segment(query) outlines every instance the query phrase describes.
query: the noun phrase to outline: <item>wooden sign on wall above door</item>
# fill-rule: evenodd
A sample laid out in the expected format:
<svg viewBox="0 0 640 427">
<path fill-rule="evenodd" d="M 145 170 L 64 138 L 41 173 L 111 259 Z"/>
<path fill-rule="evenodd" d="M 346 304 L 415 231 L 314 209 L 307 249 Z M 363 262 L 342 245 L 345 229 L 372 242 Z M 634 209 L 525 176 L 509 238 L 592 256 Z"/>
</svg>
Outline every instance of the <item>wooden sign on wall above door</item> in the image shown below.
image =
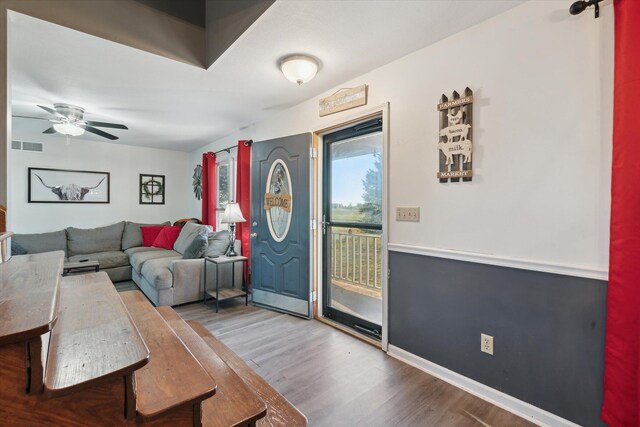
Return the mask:
<svg viewBox="0 0 640 427">
<path fill-rule="evenodd" d="M 439 138 L 438 142 L 439 160 L 439 171 L 437 175 L 441 183 L 467 181 L 471 181 L 473 176 L 472 163 L 472 155 L 473 149 L 472 138 L 473 92 L 467 87 L 464 92 L 462 98 L 455 90 L 450 98 L 443 94 L 437 108 L 439 115 Z"/>
<path fill-rule="evenodd" d="M 330 96 L 319 99 L 319 113 L 320 117 L 339 112 L 367 104 L 367 85 L 365 84 L 352 88 L 344 88 L 339 90 Z"/>
</svg>

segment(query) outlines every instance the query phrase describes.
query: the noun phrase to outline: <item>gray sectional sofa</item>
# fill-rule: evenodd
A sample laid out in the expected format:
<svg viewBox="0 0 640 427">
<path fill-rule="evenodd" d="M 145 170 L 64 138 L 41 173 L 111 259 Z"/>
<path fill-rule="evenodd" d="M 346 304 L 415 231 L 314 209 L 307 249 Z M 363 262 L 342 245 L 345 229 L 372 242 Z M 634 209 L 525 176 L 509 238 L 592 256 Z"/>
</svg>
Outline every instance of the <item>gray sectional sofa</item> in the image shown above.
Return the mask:
<svg viewBox="0 0 640 427">
<path fill-rule="evenodd" d="M 204 286 L 203 277 L 204 261 L 202 257 L 193 259 L 184 259 L 184 254 L 192 239 L 200 233 L 206 233 L 208 242 L 203 256 L 219 256 L 224 254 L 228 245 L 228 231 L 212 232 L 207 226 L 190 223 L 185 224 L 172 250 L 153 247 L 144 247 L 140 227 L 147 225 L 170 225 L 169 221 L 163 224 L 143 224 L 123 221 L 112 225 L 91 229 L 81 229 L 72 227 L 56 232 L 33 234 L 15 234 L 11 241 L 28 253 L 37 253 L 61 250 L 65 252 L 66 259 L 71 262 L 86 259 L 99 261 L 101 271 L 105 271 L 113 282 L 133 280 L 151 301 L 156 305 L 178 305 L 202 299 Z M 228 264 L 221 267 L 219 278 L 223 287 L 225 283 L 230 283 L 232 266 Z M 235 267 L 236 286 L 240 286 L 242 281 L 242 266 L 239 262 Z M 208 276 L 208 286 L 215 287 L 215 274 Z M 240 243 L 235 241 L 236 252 L 240 254 Z"/>
</svg>

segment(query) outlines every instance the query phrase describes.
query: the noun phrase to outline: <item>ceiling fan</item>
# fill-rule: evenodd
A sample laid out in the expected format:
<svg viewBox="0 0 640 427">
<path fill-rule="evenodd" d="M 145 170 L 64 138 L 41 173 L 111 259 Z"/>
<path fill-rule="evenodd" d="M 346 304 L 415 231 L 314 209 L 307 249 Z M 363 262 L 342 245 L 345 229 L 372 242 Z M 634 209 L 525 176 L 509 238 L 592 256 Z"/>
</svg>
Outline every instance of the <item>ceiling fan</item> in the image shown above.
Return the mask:
<svg viewBox="0 0 640 427">
<path fill-rule="evenodd" d="M 83 120 L 85 110 L 81 107 L 60 103 L 56 103 L 53 108 L 37 105 L 37 106 L 55 117 L 47 119 L 36 117 L 14 115 L 13 117 L 43 120 L 49 120 L 53 125 L 42 133 L 47 134 L 59 133 L 68 136 L 80 136 L 86 131 L 111 140 L 116 140 L 120 138 L 96 128 L 99 127 L 117 129 L 128 130 L 127 126 L 120 124 Z"/>
</svg>

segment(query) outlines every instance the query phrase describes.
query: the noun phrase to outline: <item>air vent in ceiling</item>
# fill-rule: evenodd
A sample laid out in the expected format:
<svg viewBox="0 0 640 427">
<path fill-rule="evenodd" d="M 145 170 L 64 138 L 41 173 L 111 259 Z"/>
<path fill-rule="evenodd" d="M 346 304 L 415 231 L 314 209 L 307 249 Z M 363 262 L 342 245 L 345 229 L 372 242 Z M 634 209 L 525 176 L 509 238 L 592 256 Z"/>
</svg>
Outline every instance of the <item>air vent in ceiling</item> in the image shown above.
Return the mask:
<svg viewBox="0 0 640 427">
<path fill-rule="evenodd" d="M 41 152 L 43 151 L 43 147 L 42 143 L 29 142 L 23 141 L 22 144 L 22 149 L 26 151 L 30 151 Z"/>
<path fill-rule="evenodd" d="M 16 140 L 12 141 L 12 149 L 19 150 L 23 149 L 22 148 L 22 146 L 21 141 L 14 141 Z"/>
</svg>

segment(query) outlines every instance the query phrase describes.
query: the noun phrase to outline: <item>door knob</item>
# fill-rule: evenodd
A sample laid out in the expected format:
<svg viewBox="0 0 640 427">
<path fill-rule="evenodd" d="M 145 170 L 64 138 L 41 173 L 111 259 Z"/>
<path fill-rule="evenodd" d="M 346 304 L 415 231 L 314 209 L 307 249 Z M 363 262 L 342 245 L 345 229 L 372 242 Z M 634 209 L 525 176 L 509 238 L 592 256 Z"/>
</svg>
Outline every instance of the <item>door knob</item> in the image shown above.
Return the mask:
<svg viewBox="0 0 640 427">
<path fill-rule="evenodd" d="M 258 235 L 258 234 L 254 232 L 255 233 L 251 233 L 250 236 L 251 239 L 256 239 Z"/>
</svg>

